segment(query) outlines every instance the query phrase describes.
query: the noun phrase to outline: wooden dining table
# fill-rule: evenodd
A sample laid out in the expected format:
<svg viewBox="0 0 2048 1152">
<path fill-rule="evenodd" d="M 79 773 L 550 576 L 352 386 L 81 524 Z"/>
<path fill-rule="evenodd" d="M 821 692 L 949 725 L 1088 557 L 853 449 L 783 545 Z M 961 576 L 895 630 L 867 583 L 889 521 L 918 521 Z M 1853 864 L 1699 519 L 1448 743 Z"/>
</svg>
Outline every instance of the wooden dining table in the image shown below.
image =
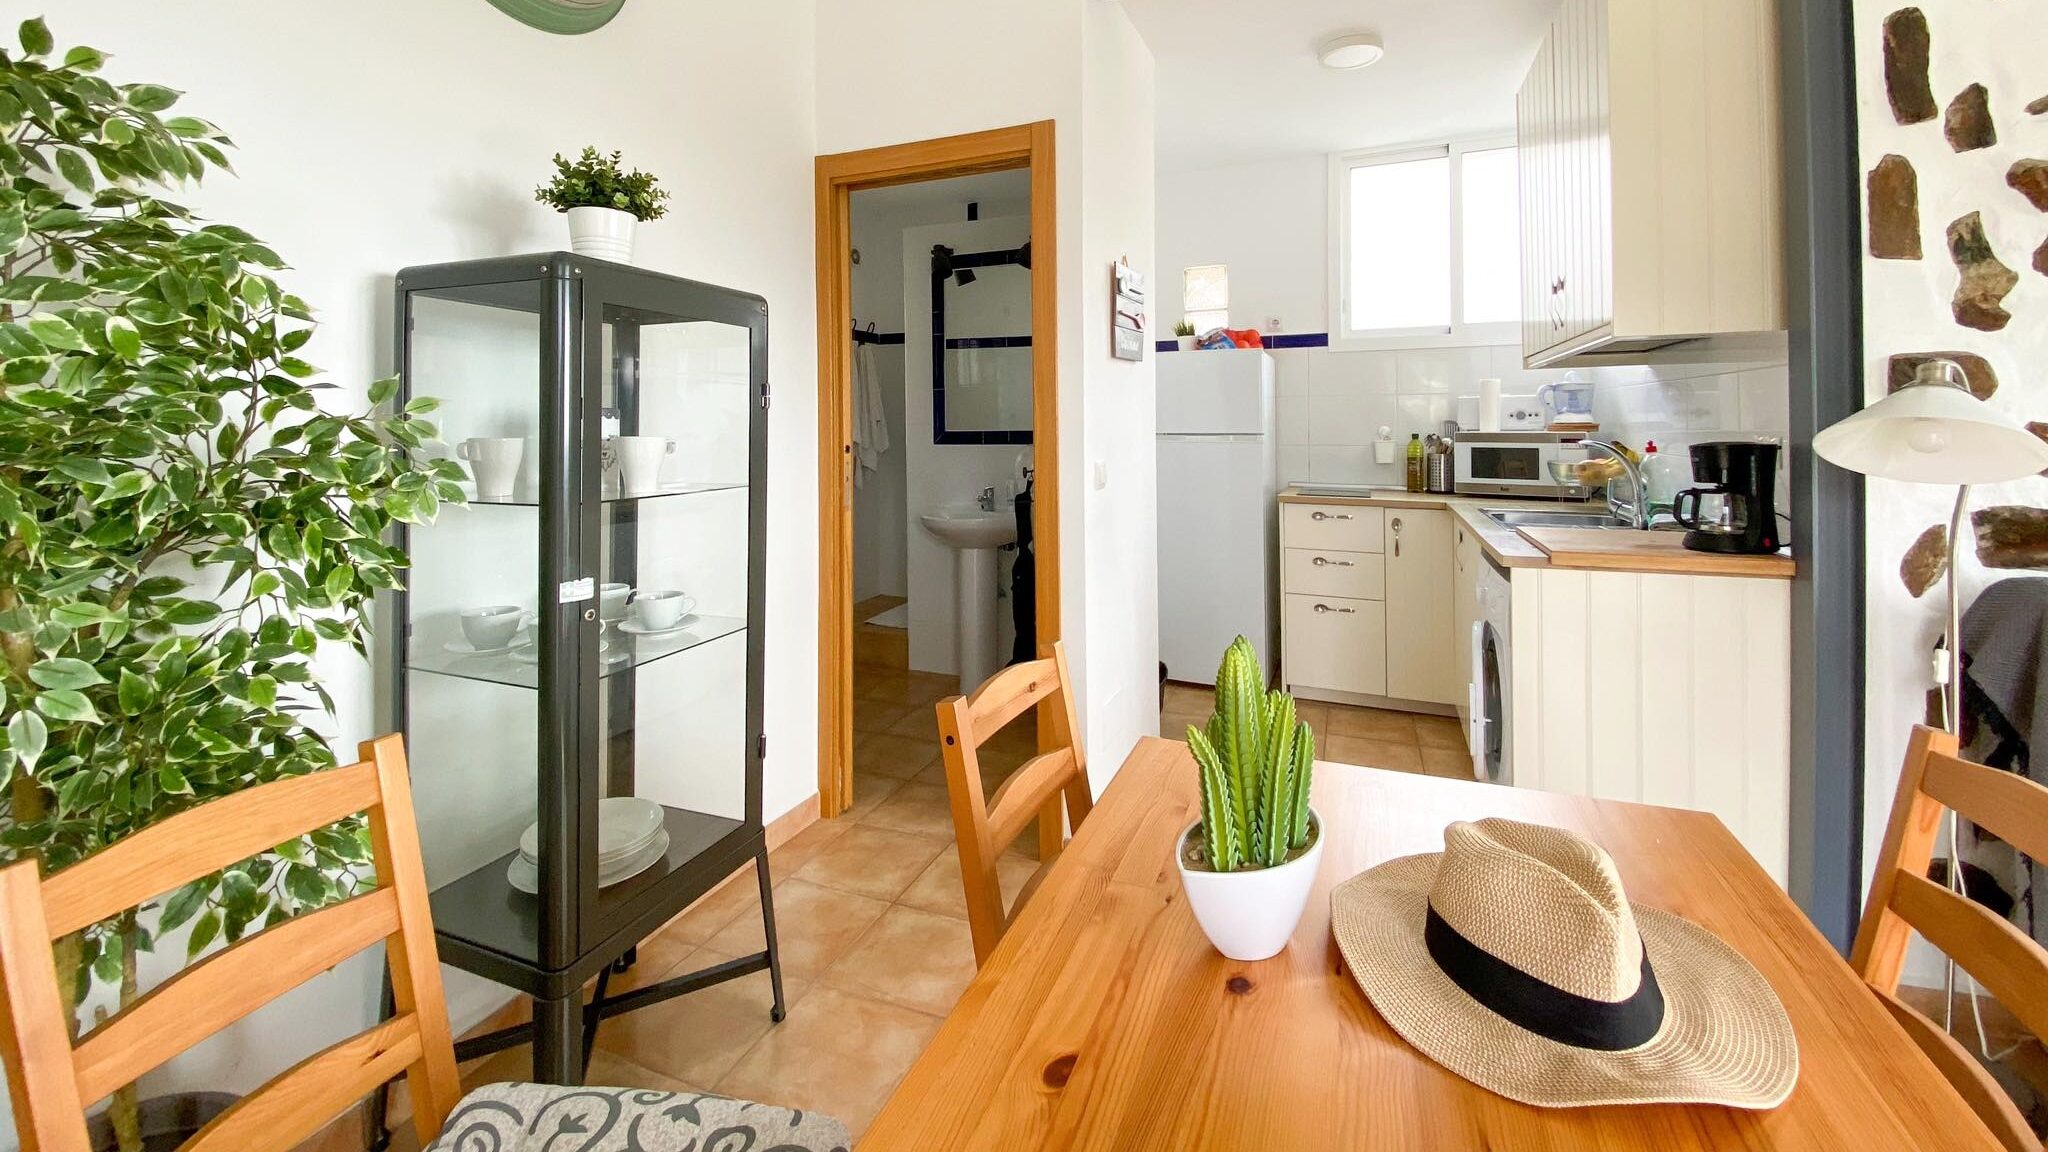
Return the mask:
<svg viewBox="0 0 2048 1152">
<path fill-rule="evenodd" d="M 1148 738 L 1139 744 L 859 1144 L 861 1151 L 971 1149 L 1343 1150 L 1809 1150 L 1998 1152 L 1999 1145 L 1801 912 L 1713 815 L 1318 762 L 1312 797 L 1328 838 L 1308 909 L 1283 953 L 1260 963 L 1231 962 L 1210 947 L 1188 909 L 1175 863 L 1175 842 L 1197 815 L 1196 767 L 1184 743 Z M 1800 1050 L 1800 1078 L 1789 1100 L 1769 1112 L 1685 1104 L 1543 1109 L 1505 1099 L 1459 1078 L 1404 1042 L 1381 1018 L 1349 975 L 1329 927 L 1331 887 L 1389 858 L 1440 849 L 1448 822 L 1496 815 L 1573 829 L 1612 854 L 1632 901 L 1686 917 L 1727 941 L 1761 970 L 1788 1009 Z"/>
</svg>

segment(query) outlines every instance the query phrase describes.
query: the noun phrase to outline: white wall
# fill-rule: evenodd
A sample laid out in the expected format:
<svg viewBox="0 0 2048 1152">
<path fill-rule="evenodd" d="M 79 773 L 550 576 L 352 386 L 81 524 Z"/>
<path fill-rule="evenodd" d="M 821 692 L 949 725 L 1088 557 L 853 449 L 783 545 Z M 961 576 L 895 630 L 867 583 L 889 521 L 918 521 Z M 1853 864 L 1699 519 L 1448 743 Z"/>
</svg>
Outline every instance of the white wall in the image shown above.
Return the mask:
<svg viewBox="0 0 2048 1152">
<path fill-rule="evenodd" d="M 1230 267 L 1230 325 L 1266 330 L 1269 319 L 1280 318 L 1280 333 L 1324 332 L 1328 325 L 1328 159 L 1323 154 L 1304 154 L 1257 164 L 1160 172 L 1157 180 L 1158 328 L 1167 333 L 1182 314 L 1181 273 L 1188 266 L 1222 263 Z"/>
<path fill-rule="evenodd" d="M 531 199 L 552 154 L 595 142 L 658 174 L 674 194 L 669 219 L 640 229 L 641 264 L 761 293 L 769 299 L 776 397 L 770 440 L 766 710 L 771 739 L 764 803 L 771 818 L 815 792 L 815 345 L 811 183 L 815 108 L 808 1 L 631 3 L 607 28 L 580 38 L 542 35 L 477 2 L 423 4 L 388 0 L 322 6 L 231 0 L 174 9 L 146 0 L 103 0 L 50 13 L 59 45 L 86 42 L 111 52 L 110 78 L 162 82 L 189 93 L 179 110 L 215 119 L 238 141 L 237 176 L 221 175 L 180 197 L 206 216 L 243 225 L 273 244 L 294 266 L 282 279 L 319 308 L 324 325 L 306 353 L 340 388 L 336 404 L 360 403 L 367 382 L 391 369 L 391 273 L 405 265 L 562 247 L 561 220 Z M 145 1082 L 149 1091 L 192 1085 L 247 1089 L 298 1057 L 373 1021 L 379 980 L 374 965 L 356 961 L 323 976 Z M 319 670 L 338 705 L 334 739 L 344 751 L 378 730 L 380 687 L 364 662 L 330 649 Z M 462 979 L 450 983 L 457 1028 L 473 1023 L 497 992 Z M 51 6 L 6 0 L 4 27 Z"/>
<path fill-rule="evenodd" d="M 1149 70 L 1149 55 L 1121 26 L 1122 12 L 1111 0 L 989 0 L 969 5 L 935 0 L 841 0 L 817 11 L 817 151 L 831 153 L 1049 119 L 1056 122 L 1060 351 L 1059 430 L 1062 627 L 1100 781 L 1120 764 L 1138 727 L 1134 722 L 1113 723 L 1096 739 L 1094 711 L 1110 701 L 1119 714 L 1151 690 L 1136 680 L 1141 665 L 1150 670 L 1157 659 L 1123 647 L 1157 650 L 1130 631 L 1156 615 L 1156 582 L 1143 582 L 1132 591 L 1144 609 L 1092 633 L 1087 594 L 1091 579 L 1129 580 L 1129 573 L 1089 566 L 1089 515 L 1147 515 L 1154 481 L 1113 464 L 1110 485 L 1090 496 L 1092 463 L 1086 433 L 1095 414 L 1088 400 L 1097 380 L 1115 374 L 1108 362 L 1108 309 L 1089 317 L 1090 283 L 1106 276 L 1110 252 L 1084 246 L 1084 138 L 1091 123 L 1104 135 L 1100 153 L 1142 152 L 1126 161 L 1150 169 L 1150 85 L 1131 94 L 1145 106 L 1142 125 L 1137 107 L 1084 106 L 1085 27 L 1096 36 L 1098 79 L 1119 68 Z M 1139 254 L 1153 230 L 1150 191 L 1139 197 L 1127 186 L 1097 183 L 1088 209 L 1132 214 L 1119 250 Z M 1154 426 L 1150 405 L 1134 413 L 1113 446 L 1140 453 Z M 1097 643 L 1107 650 L 1099 668 L 1091 655 Z"/>
<path fill-rule="evenodd" d="M 1903 155 L 1917 170 L 1923 255 L 1919 261 L 1872 260 L 1863 263 L 1866 401 L 1884 396 L 1890 355 L 1950 350 L 1976 353 L 1988 359 L 2002 383 L 1991 404 L 2013 419 L 2039 420 L 2048 409 L 2048 385 L 2040 375 L 2048 353 L 2048 278 L 2028 266 L 2043 233 L 2043 216 L 2004 183 L 2006 168 L 2022 157 L 2040 157 L 2048 146 L 2048 118 L 2027 115 L 2024 105 L 2048 89 L 2048 56 L 2041 52 L 2040 12 L 1998 5 L 1936 4 L 1924 6 L 1932 37 L 1931 87 L 1940 106 L 1973 81 L 1986 85 L 1999 140 L 1994 147 L 1959 154 L 1950 150 L 1939 120 L 1901 127 L 1890 110 L 1883 83 L 1882 21 L 1896 6 L 1859 0 L 1853 5 L 1862 169 L 1867 173 L 1885 153 Z M 1943 629 L 1944 597 L 1940 585 L 1916 601 L 1899 578 L 1899 561 L 1916 536 L 1951 513 L 1954 489 L 1872 479 L 1866 487 L 1866 725 L 1865 874 L 1874 866 L 1911 724 L 1924 720 L 1932 648 Z M 1944 245 L 1947 225 L 1971 211 L 1982 211 L 1985 230 L 2000 260 L 2018 274 L 2018 284 L 2002 303 L 2014 318 L 2002 332 L 1981 332 L 1955 323 L 1949 305 L 1959 277 Z M 2006 504 L 2048 506 L 2048 479 L 1973 488 L 1972 508 Z M 2004 578 L 2038 573 L 1986 570 L 1976 563 L 1967 525 L 1959 573 L 1966 606 L 1984 586 Z"/>
</svg>

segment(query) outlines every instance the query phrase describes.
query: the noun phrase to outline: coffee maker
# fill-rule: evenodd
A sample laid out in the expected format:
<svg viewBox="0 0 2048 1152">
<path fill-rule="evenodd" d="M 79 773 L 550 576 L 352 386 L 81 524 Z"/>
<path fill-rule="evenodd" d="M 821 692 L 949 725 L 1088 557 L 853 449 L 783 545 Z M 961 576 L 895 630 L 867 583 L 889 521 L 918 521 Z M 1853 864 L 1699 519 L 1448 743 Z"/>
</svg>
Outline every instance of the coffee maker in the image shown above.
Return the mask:
<svg viewBox="0 0 2048 1152">
<path fill-rule="evenodd" d="M 1695 481 L 1704 485 L 1679 492 L 1672 506 L 1675 519 L 1688 530 L 1682 542 L 1687 549 L 1718 553 L 1759 554 L 1776 552 L 1780 546 L 1775 505 L 1775 482 L 1779 445 L 1773 442 L 1703 442 L 1690 447 L 1691 466 Z"/>
</svg>

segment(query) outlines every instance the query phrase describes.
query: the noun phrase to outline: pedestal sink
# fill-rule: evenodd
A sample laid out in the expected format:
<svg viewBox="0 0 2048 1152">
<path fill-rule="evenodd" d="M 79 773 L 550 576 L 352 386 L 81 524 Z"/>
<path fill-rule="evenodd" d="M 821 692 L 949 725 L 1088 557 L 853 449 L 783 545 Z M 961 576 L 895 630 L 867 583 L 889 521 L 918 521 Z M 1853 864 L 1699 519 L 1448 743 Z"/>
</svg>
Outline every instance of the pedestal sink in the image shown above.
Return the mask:
<svg viewBox="0 0 2048 1152">
<path fill-rule="evenodd" d="M 996 651 L 999 626 L 997 607 L 997 550 L 1016 541 L 1015 517 L 1008 511 L 989 511 L 973 505 L 940 507 L 922 515 L 919 522 L 935 537 L 954 550 L 956 609 L 956 659 L 961 693 L 969 693 L 1003 664 Z"/>
</svg>

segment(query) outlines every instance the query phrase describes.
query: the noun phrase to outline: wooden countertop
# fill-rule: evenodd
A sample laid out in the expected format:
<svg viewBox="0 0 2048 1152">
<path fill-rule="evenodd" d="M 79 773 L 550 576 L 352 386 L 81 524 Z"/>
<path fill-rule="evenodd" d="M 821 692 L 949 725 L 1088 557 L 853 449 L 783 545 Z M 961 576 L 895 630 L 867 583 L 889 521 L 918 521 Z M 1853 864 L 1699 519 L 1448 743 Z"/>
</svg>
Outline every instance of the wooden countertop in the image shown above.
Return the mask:
<svg viewBox="0 0 2048 1152">
<path fill-rule="evenodd" d="M 950 1149 L 1167 1149 L 1391 1152 L 1418 1149 L 1657 1149 L 1661 1152 L 1888 1149 L 1996 1152 L 1999 1145 L 1838 955 L 1713 815 L 1318 762 L 1313 800 L 1327 830 L 1320 875 L 1289 946 L 1270 961 L 1230 962 L 1209 946 L 1189 911 L 1173 861 L 1174 841 L 1199 812 L 1195 766 L 1184 744 L 1148 738 L 1140 743 L 858 1146 L 864 1151 Z M 1569 828 L 1598 840 L 1612 855 L 1632 900 L 1681 915 L 1713 932 L 1753 963 L 1782 999 L 1798 1039 L 1801 1073 L 1790 1099 L 1769 1112 L 1680 1104 L 1545 1110 L 1516 1103 L 1463 1081 L 1409 1046 L 1385 1024 L 1348 974 L 1329 927 L 1329 890 L 1379 861 L 1440 848 L 1445 824 L 1492 814 Z"/>
<path fill-rule="evenodd" d="M 1392 508 L 1445 508 L 1479 540 L 1486 555 L 1505 568 L 1562 568 L 1633 572 L 1789 579 L 1794 575 L 1795 563 L 1785 551 L 1773 556 L 1735 556 L 1697 552 L 1683 548 L 1678 532 L 1633 533 L 1593 529 L 1547 528 L 1508 529 L 1483 513 L 1484 508 L 1514 507 L 1568 511 L 1605 509 L 1605 504 L 1409 492 L 1403 489 L 1362 488 L 1354 493 L 1327 495 L 1302 490 L 1316 486 L 1293 485 L 1283 490 L 1278 499 L 1283 504 L 1351 505 Z"/>
<path fill-rule="evenodd" d="M 1552 567 L 1579 569 L 1790 579 L 1795 575 L 1795 563 L 1787 552 L 1747 555 L 1700 552 L 1683 547 L 1683 533 L 1675 531 L 1642 532 L 1560 527 L 1524 527 L 1519 530 L 1522 536 L 1544 552 Z"/>
</svg>

